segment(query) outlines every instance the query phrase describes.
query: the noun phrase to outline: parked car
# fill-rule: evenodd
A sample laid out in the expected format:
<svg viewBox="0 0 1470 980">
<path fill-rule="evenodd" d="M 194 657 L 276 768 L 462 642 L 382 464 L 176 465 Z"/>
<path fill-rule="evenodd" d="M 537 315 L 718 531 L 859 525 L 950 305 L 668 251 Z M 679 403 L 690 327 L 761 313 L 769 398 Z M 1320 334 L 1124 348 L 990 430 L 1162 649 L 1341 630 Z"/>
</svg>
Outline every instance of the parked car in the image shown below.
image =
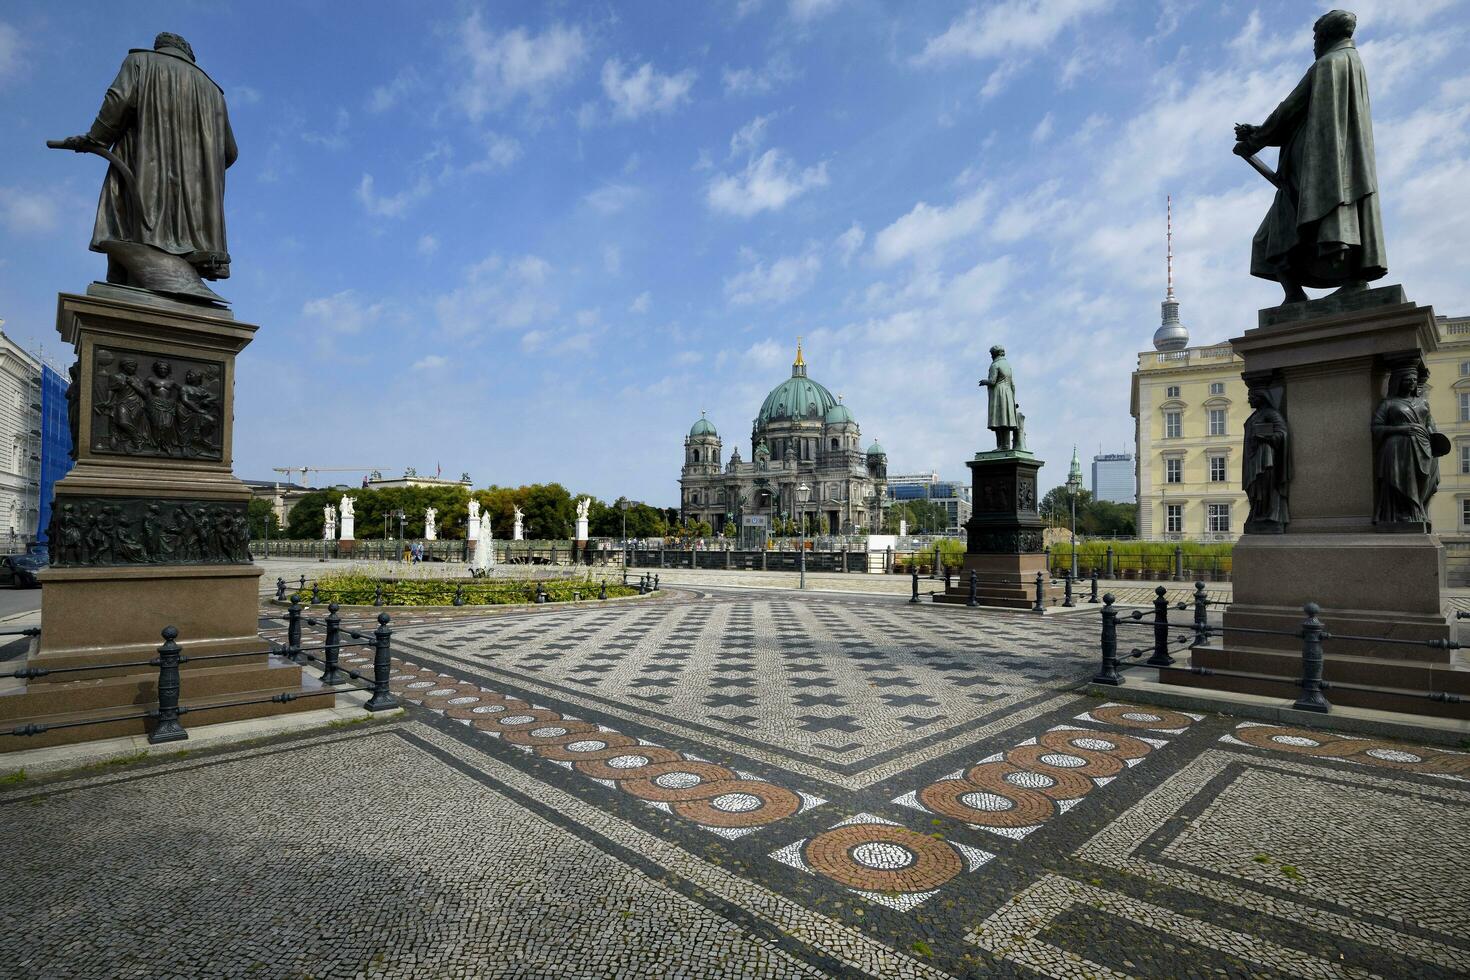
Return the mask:
<svg viewBox="0 0 1470 980">
<path fill-rule="evenodd" d="M 40 588 L 39 573 L 49 565 L 49 557 L 47 551 L 43 548 L 22 554 L 14 554 L 0 557 L 0 587 L 21 588 Z"/>
</svg>

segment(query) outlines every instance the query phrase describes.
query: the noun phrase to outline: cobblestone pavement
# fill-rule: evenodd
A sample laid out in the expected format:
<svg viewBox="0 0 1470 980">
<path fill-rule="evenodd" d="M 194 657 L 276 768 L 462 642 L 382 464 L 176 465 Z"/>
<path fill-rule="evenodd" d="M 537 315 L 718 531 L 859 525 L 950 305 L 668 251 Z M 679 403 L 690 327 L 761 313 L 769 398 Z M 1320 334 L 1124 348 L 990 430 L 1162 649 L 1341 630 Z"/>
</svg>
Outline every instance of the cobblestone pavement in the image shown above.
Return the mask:
<svg viewBox="0 0 1470 980">
<path fill-rule="evenodd" d="M 1096 615 L 1040 618 L 859 596 L 684 591 L 652 601 L 484 617 L 466 611 L 399 618 L 393 689 L 411 705 L 406 719 L 0 787 L 0 927 L 0 977 L 669 976 L 1440 977 L 1470 974 L 1470 754 L 1147 707 L 1075 694 L 1095 668 Z"/>
</svg>

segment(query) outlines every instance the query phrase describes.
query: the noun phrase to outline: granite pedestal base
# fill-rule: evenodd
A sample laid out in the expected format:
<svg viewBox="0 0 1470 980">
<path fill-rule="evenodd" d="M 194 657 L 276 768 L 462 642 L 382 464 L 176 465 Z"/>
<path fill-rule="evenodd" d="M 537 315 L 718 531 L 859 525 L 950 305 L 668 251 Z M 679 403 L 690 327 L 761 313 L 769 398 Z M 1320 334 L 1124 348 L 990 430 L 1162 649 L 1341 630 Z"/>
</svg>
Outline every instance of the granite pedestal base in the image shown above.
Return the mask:
<svg viewBox="0 0 1470 980">
<path fill-rule="evenodd" d="M 977 576 L 976 600 L 982 606 L 1017 609 L 1034 609 L 1036 602 L 1036 576 L 1039 571 L 1043 576 L 1042 607 L 1059 604 L 1063 590 L 1051 584 L 1043 542 L 1043 524 L 1037 511 L 1038 470 L 1045 464 L 1026 450 L 998 450 L 977 455 L 966 463 L 972 473 L 973 513 L 967 525 L 967 552 L 956 584 L 933 598 L 940 603 L 969 603 L 969 578 L 972 570 Z"/>
<path fill-rule="evenodd" d="M 1196 674 L 1180 669 L 1161 670 L 1160 681 L 1177 685 L 1294 698 L 1303 673 L 1300 637 L 1246 632 L 1265 629 L 1297 633 L 1305 617 L 1303 605 L 1315 601 L 1329 635 L 1323 644 L 1326 697 L 1333 703 L 1447 717 L 1470 718 L 1470 667 L 1457 651 L 1430 648 L 1425 642 L 1455 638 L 1455 618 L 1443 597 L 1444 555 L 1439 539 L 1425 528 L 1375 526 L 1374 449 L 1370 423 L 1394 367 L 1415 366 L 1436 344 L 1433 310 L 1405 301 L 1401 287 L 1391 286 L 1260 313 L 1260 326 L 1231 342 L 1245 361 L 1243 375 L 1249 388 L 1276 388 L 1291 440 L 1290 520 L 1282 534 L 1246 533 L 1236 544 L 1233 556 L 1233 601 L 1223 613 L 1223 635 L 1192 651 L 1190 665 L 1231 674 Z"/>
</svg>

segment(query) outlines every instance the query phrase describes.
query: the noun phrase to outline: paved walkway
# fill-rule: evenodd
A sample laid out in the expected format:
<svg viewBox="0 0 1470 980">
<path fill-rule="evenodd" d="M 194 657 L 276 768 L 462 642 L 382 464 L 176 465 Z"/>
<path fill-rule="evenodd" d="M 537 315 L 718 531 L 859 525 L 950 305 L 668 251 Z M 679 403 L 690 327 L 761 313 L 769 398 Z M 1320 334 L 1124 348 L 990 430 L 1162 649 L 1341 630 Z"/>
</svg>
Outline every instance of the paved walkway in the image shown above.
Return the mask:
<svg viewBox="0 0 1470 980">
<path fill-rule="evenodd" d="M 884 596 L 683 591 L 664 600 L 488 618 L 403 617 L 393 688 L 411 704 L 405 719 L 0 786 L 0 925 L 0 975 L 8 977 L 529 977 L 1464 976 L 1470 964 L 1470 754 L 1256 724 L 1088 698 L 1074 692 L 1095 668 L 1094 617 L 1042 619 L 903 602 Z"/>
</svg>

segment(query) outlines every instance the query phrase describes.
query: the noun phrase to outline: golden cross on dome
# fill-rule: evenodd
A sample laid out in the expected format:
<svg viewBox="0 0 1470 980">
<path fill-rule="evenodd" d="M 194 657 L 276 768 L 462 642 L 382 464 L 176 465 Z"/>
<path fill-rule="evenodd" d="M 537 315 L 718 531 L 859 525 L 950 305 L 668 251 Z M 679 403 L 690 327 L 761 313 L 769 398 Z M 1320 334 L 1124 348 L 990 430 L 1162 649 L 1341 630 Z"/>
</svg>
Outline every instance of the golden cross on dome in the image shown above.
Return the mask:
<svg viewBox="0 0 1470 980">
<path fill-rule="evenodd" d="M 804 366 L 804 361 L 802 353 L 802 340 L 801 336 L 798 336 L 798 340 L 797 351 L 795 361 L 795 365 L 800 365 Z"/>
</svg>

